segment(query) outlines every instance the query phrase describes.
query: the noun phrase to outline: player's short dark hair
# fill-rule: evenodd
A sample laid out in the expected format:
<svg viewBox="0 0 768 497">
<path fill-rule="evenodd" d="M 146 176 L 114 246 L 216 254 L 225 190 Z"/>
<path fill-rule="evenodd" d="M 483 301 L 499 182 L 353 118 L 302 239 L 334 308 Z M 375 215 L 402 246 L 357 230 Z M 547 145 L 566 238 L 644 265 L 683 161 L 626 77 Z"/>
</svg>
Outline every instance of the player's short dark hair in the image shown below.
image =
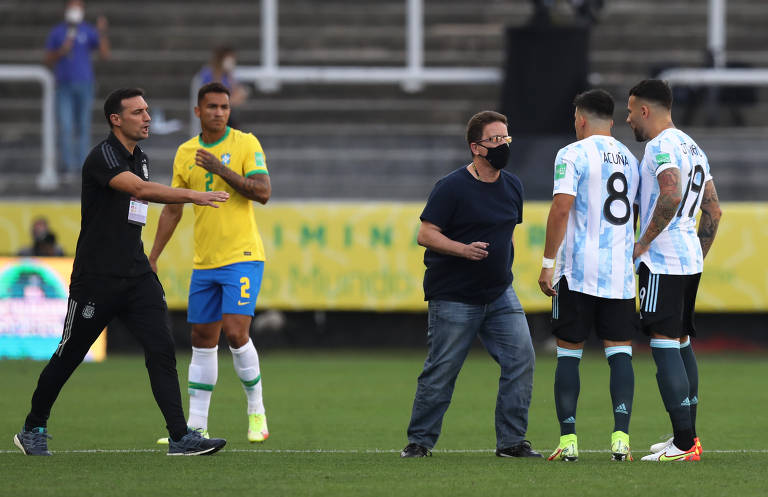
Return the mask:
<svg viewBox="0 0 768 497">
<path fill-rule="evenodd" d="M 577 95 L 573 101 L 575 108 L 582 112 L 590 113 L 602 119 L 612 119 L 614 110 L 614 101 L 611 95 L 607 91 L 600 89 L 594 89 L 583 92 Z"/>
<path fill-rule="evenodd" d="M 496 122 L 501 122 L 506 126 L 508 122 L 506 117 L 498 112 L 486 110 L 473 115 L 468 122 L 466 130 L 466 138 L 469 145 L 482 139 L 483 130 L 486 125 Z"/>
<path fill-rule="evenodd" d="M 211 93 L 225 93 L 228 97 L 231 96 L 230 90 L 226 86 L 219 82 L 211 82 L 204 85 L 199 89 L 197 97 L 197 101 L 198 107 L 206 94 Z"/>
<path fill-rule="evenodd" d="M 657 79 L 647 79 L 640 82 L 630 89 L 629 95 L 654 103 L 661 105 L 670 111 L 673 103 L 673 95 L 669 84 L 665 81 Z"/>
<path fill-rule="evenodd" d="M 121 88 L 114 90 L 109 94 L 104 103 L 104 112 L 106 120 L 111 129 L 113 127 L 110 119 L 110 115 L 115 114 L 120 114 L 123 109 L 122 102 L 125 99 L 132 98 L 138 96 L 144 97 L 145 93 L 143 89 L 139 88 Z"/>
</svg>

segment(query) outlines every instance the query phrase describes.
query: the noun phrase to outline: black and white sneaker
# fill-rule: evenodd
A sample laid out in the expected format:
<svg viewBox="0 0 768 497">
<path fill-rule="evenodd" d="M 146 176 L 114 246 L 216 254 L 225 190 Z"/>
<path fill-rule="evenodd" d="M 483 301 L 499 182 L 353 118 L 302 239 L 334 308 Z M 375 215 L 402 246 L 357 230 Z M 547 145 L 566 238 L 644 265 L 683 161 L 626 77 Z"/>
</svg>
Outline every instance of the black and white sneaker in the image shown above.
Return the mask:
<svg viewBox="0 0 768 497">
<path fill-rule="evenodd" d="M 169 440 L 169 447 L 167 455 L 172 456 L 183 455 L 181 456 L 209 455 L 213 454 L 222 448 L 226 445 L 226 440 L 218 438 L 204 438 L 200 430 L 195 430 L 189 429 L 187 433 L 179 441 Z"/>
<path fill-rule="evenodd" d="M 431 451 L 425 447 L 415 443 L 410 443 L 401 451 L 400 456 L 402 458 L 429 457 L 433 456 L 432 455 Z"/>
<path fill-rule="evenodd" d="M 530 441 L 524 440 L 516 445 L 501 449 L 496 449 L 496 456 L 501 457 L 525 457 L 540 458 L 544 456 L 532 449 Z"/>
</svg>

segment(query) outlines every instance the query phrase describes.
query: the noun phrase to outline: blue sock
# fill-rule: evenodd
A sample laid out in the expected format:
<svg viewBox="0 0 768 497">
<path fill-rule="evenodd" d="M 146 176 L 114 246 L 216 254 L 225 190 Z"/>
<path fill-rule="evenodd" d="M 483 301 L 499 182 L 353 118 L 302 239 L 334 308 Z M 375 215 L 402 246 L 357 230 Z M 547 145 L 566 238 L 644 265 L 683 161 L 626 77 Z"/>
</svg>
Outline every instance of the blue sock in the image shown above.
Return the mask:
<svg viewBox="0 0 768 497">
<path fill-rule="evenodd" d="M 634 373 L 632 363 L 632 346 L 615 346 L 605 348 L 605 352 L 610 368 L 610 391 L 614 415 L 614 431 L 621 431 L 625 433 L 629 433 L 629 425 L 631 414 L 634 390 Z"/>
<path fill-rule="evenodd" d="M 575 417 L 578 398 L 580 389 L 579 366 L 582 354 L 582 350 L 572 350 L 558 347 L 557 352 L 558 358 L 555 376 L 554 390 L 556 411 L 560 425 L 561 435 L 575 434 Z"/>
<path fill-rule="evenodd" d="M 693 435 L 696 437 L 696 419 L 698 400 L 698 370 L 696 358 L 692 349 L 690 339 L 684 344 L 681 343 L 680 352 L 686 371 L 689 383 L 690 412 Z"/>
<path fill-rule="evenodd" d="M 690 412 L 689 385 L 687 375 L 680 352 L 678 341 L 667 339 L 651 339 L 651 348 L 653 357 L 657 367 L 657 380 L 662 399 L 669 414 L 673 429 L 675 446 L 682 450 L 686 450 L 693 446 L 693 433 Z"/>
</svg>

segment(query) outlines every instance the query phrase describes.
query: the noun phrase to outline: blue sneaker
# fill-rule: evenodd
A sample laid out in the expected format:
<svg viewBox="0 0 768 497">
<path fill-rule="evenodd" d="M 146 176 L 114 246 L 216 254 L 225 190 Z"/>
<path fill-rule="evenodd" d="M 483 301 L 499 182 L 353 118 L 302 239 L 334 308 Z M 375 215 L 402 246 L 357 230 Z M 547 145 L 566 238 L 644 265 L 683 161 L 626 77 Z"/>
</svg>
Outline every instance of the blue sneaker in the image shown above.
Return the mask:
<svg viewBox="0 0 768 497">
<path fill-rule="evenodd" d="M 51 452 L 47 449 L 47 439 L 53 438 L 47 433 L 46 427 L 36 427 L 29 431 L 22 429 L 19 433 L 14 436 L 14 443 L 25 455 L 46 456 L 52 456 Z"/>
<path fill-rule="evenodd" d="M 226 445 L 226 439 L 214 438 L 209 439 L 202 436 L 202 430 L 196 430 L 188 429 L 187 434 L 182 437 L 179 441 L 169 440 L 169 444 L 168 455 L 172 456 L 181 455 L 185 456 L 200 455 L 210 455 L 218 451 Z"/>
</svg>

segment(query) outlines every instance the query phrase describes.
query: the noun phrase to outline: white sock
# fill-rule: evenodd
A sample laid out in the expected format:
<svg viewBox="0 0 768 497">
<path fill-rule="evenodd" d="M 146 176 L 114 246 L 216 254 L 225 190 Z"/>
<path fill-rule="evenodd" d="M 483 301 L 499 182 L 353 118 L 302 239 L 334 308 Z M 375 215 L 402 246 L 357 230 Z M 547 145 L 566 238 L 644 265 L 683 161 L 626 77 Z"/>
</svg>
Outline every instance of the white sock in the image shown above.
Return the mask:
<svg viewBox="0 0 768 497">
<path fill-rule="evenodd" d="M 189 367 L 189 377 L 188 390 L 190 398 L 188 426 L 207 430 L 207 420 L 212 392 L 217 380 L 218 370 L 217 352 L 218 346 L 211 348 L 200 348 L 192 347 L 192 358 Z"/>
<path fill-rule="evenodd" d="M 250 339 L 248 343 L 237 349 L 230 347 L 233 357 L 234 368 L 243 385 L 246 394 L 248 406 L 247 411 L 248 414 L 264 414 L 265 411 L 263 403 L 262 392 L 262 386 L 258 355 L 254 345 Z"/>
</svg>

